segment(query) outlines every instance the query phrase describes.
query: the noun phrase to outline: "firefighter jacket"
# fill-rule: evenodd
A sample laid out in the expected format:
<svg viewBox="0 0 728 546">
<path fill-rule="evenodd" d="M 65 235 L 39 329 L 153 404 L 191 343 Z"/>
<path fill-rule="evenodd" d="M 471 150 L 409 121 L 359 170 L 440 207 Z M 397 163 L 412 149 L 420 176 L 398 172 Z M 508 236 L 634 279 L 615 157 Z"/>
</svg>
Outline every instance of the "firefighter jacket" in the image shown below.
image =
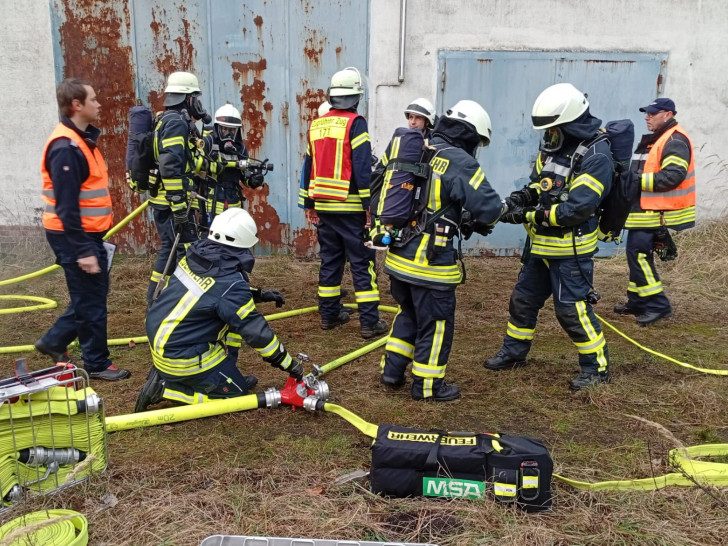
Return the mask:
<svg viewBox="0 0 728 546">
<path fill-rule="evenodd" d="M 101 132 L 96 127 L 89 125 L 86 131 L 81 131 L 65 116 L 49 137 L 44 149 L 41 162 L 42 196 L 45 206 L 42 216 L 43 227 L 50 232 L 62 232 L 75 249 L 78 258 L 85 257 L 93 254 L 96 247 L 90 240 L 91 234 L 103 234 L 112 226 L 112 204 L 108 186 L 108 175 L 105 161 L 95 143 Z"/>
<path fill-rule="evenodd" d="M 433 214 L 445 208 L 445 213 L 433 223 L 427 231 L 415 237 L 402 247 L 388 247 L 383 271 L 402 281 L 435 289 L 454 290 L 462 281 L 462 273 L 457 264 L 458 252 L 454 246 L 453 239 L 458 230 L 463 209 L 470 212 L 476 224 L 491 226 L 497 222 L 504 210 L 501 199 L 488 182 L 478 162 L 473 156 L 479 139 L 471 125 L 442 117 L 429 144 L 438 150 L 438 154 L 430 161 L 432 172 L 428 205 L 429 214 Z"/>
<path fill-rule="evenodd" d="M 530 239 L 532 255 L 554 259 L 593 255 L 597 249 L 598 218 L 597 210 L 602 200 L 610 191 L 614 172 L 613 161 L 609 145 L 604 139 L 591 144 L 602 121 L 591 115 L 588 110 L 576 120 L 560 127 L 565 136 L 562 148 L 553 154 L 540 151 L 530 177 L 532 186 L 537 189 L 539 196 L 538 206 L 547 212 L 547 218 L 540 223 L 528 220 L 534 217 L 526 215 L 525 227 Z M 572 165 L 573 155 L 579 146 L 584 155 L 577 165 Z"/>
<path fill-rule="evenodd" d="M 202 157 L 198 155 L 192 139 L 192 132 L 191 123 L 185 111 L 179 105 L 171 107 L 164 111 L 157 121 L 154 132 L 154 155 L 159 167 L 160 188 L 156 196 L 150 196 L 150 203 L 158 208 L 171 207 L 172 211 L 187 208 L 188 192 L 194 188 L 192 177 L 202 166 Z"/>
<path fill-rule="evenodd" d="M 236 139 L 231 141 L 232 147 L 225 148 L 225 141 L 221 140 L 216 128 L 205 133 L 203 141 L 205 154 L 220 164 L 222 171 L 215 174 L 208 174 L 206 178 L 208 187 L 208 195 L 207 210 L 211 212 L 214 205 L 215 210 L 214 215 L 221 213 L 230 206 L 240 207 L 243 199 L 241 183 L 247 186 L 247 181 L 244 171 L 239 168 L 238 162 L 249 158 L 248 152 L 240 134 L 240 130 L 237 131 Z"/>
<path fill-rule="evenodd" d="M 206 239 L 193 243 L 178 265 L 168 284 L 149 308 L 146 319 L 146 329 L 154 364 L 163 373 L 178 376 L 189 376 L 208 371 L 226 358 L 225 339 L 229 332 L 238 335 L 270 364 L 286 371 L 294 362 L 263 316 L 257 311 L 245 271 L 252 269 L 253 257 L 249 250 L 230 247 Z"/>
<path fill-rule="evenodd" d="M 366 120 L 354 111 L 332 109 L 329 113 L 313 121 L 308 131 L 308 143 L 299 192 L 298 206 L 305 209 L 315 208 L 317 212 L 334 213 L 361 213 L 369 208 L 371 167 L 371 144 Z"/>
<path fill-rule="evenodd" d="M 632 157 L 630 169 L 637 180 L 641 193 L 640 199 L 633 204 L 625 226 L 629 229 L 651 229 L 658 228 L 663 224 L 675 230 L 682 230 L 695 226 L 695 172 L 691 141 L 683 128 L 673 118 L 656 132 L 642 137 Z"/>
</svg>

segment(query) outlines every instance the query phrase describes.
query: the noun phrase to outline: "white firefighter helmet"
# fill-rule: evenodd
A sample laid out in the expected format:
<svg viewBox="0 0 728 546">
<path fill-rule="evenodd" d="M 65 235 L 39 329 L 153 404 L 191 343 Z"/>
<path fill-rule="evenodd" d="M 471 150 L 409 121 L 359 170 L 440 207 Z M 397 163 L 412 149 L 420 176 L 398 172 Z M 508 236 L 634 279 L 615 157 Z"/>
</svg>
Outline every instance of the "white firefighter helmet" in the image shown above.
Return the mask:
<svg viewBox="0 0 728 546">
<path fill-rule="evenodd" d="M 589 105 L 585 95 L 569 83 L 560 83 L 551 86 L 542 91 L 535 101 L 532 112 L 532 118 L 533 128 L 537 130 L 546 129 L 574 121 L 586 111 Z"/>
<path fill-rule="evenodd" d="M 210 227 L 208 238 L 213 240 L 221 244 L 238 248 L 251 248 L 258 242 L 257 233 L 257 227 L 254 220 L 246 210 L 239 208 L 229 208 L 218 215 L 214 218 Z"/>
<path fill-rule="evenodd" d="M 167 80 L 167 84 L 165 90 L 165 95 L 164 106 L 172 106 L 181 103 L 188 94 L 197 93 L 201 93 L 198 80 L 194 74 L 187 72 L 175 72 L 170 74 Z"/>
<path fill-rule="evenodd" d="M 362 78 L 358 69 L 354 67 L 348 67 L 335 73 L 332 77 L 329 89 L 329 97 L 339 96 L 358 95 L 364 94 L 364 90 L 362 84 Z"/>
<path fill-rule="evenodd" d="M 461 100 L 446 112 L 446 117 L 466 122 L 472 125 L 481 138 L 481 144 L 485 146 L 490 143 L 492 130 L 490 117 L 483 107 L 475 101 L 469 100 Z"/>
<path fill-rule="evenodd" d="M 405 118 L 408 118 L 408 114 L 412 114 L 423 117 L 427 120 L 430 127 L 434 126 L 435 118 L 435 109 L 431 102 L 424 98 L 417 98 L 408 105 L 404 111 Z"/>
<path fill-rule="evenodd" d="M 240 113 L 232 104 L 228 103 L 218 108 L 215 113 L 214 122 L 217 127 L 217 132 L 221 139 L 226 140 L 235 140 L 238 129 L 240 129 L 242 125 L 242 119 Z"/>
<path fill-rule="evenodd" d="M 328 113 L 331 109 L 331 104 L 327 101 L 325 101 L 319 105 L 317 113 L 319 118 L 320 117 L 321 117 Z"/>
</svg>

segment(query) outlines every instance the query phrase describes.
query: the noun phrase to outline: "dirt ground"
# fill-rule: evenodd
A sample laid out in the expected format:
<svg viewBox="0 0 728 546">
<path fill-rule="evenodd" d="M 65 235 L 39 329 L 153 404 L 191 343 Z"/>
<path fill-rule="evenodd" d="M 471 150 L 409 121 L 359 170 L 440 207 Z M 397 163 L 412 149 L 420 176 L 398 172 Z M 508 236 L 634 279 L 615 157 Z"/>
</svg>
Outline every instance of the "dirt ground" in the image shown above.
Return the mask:
<svg viewBox="0 0 728 546">
<path fill-rule="evenodd" d="M 478 501 L 381 498 L 369 492 L 367 479 L 335 485 L 336 478 L 369 465 L 371 440 L 338 416 L 283 409 L 262 409 L 158 427 L 108 434 L 108 470 L 86 483 L 50 496 L 32 499 L 0 516 L 0 523 L 39 507 L 69 508 L 82 512 L 89 519 L 91 544 L 122 545 L 196 544 L 213 534 L 420 542 L 444 545 L 477 544 L 520 545 L 583 544 L 725 544 L 728 536 L 728 495 L 725 489 L 672 487 L 660 491 L 582 492 L 555 481 L 553 512 L 531 516 L 488 499 Z M 468 281 L 458 289 L 455 341 L 446 378 L 460 386 L 464 397 L 446 405 L 412 401 L 408 388 L 391 392 L 377 382 L 381 348 L 325 375 L 334 401 L 373 423 L 456 430 L 497 431 L 540 438 L 551 450 L 557 474 L 586 481 L 643 478 L 671 472 L 666 453 L 677 445 L 657 429 L 629 416 L 638 416 L 666 427 L 682 444 L 728 443 L 728 377 L 704 374 L 681 367 L 641 349 L 605 326 L 613 375 L 613 383 L 587 392 L 570 394 L 567 381 L 578 373 L 576 350 L 556 322 L 550 300 L 542 311 L 528 367 L 500 374 L 483 369 L 482 361 L 499 349 L 508 317 L 508 300 L 520 267 L 517 258 L 466 258 Z M 643 346 L 676 359 L 707 368 L 728 369 L 728 300 L 726 228 L 719 224 L 678 239 L 681 257 L 659 267 L 675 309 L 674 318 L 642 329 L 629 317 L 616 316 L 611 308 L 625 299 L 627 265 L 623 256 L 597 260 L 595 283 L 603 298 L 595 310 L 606 321 Z M 152 258 L 119 257 L 112 270 L 109 337 L 125 338 L 143 335 L 144 295 Z M 333 331 L 321 331 L 316 313 L 270 323 L 291 353 L 304 352 L 321 365 L 363 346 L 357 320 Z M 252 278 L 254 285 L 281 290 L 287 298 L 286 310 L 316 305 L 317 262 L 276 256 L 258 259 Z M 104 397 L 107 416 L 131 412 L 151 362 L 147 346 L 113 348 L 113 362 L 134 372 L 130 380 L 117 383 L 94 382 L 92 386 Z M 32 344 L 60 312 L 53 310 L 0 316 L 0 346 Z M 53 297 L 62 308 L 68 301 L 61 272 L 1 288 L 2 293 Z M 253 350 L 243 349 L 239 363 L 244 372 L 259 376 L 257 391 L 284 384 L 286 375 L 267 366 Z M 11 375 L 13 357 L 26 356 L 32 369 L 48 365 L 38 354 L 0 354 L 0 378 Z M 38 268 L 21 259 L 4 267 L 0 278 L 11 278 Z M 392 305 L 387 275 L 379 275 L 382 303 Z M 273 304 L 260 304 L 262 313 L 275 313 Z M 348 272 L 343 287 L 352 288 Z"/>
</svg>

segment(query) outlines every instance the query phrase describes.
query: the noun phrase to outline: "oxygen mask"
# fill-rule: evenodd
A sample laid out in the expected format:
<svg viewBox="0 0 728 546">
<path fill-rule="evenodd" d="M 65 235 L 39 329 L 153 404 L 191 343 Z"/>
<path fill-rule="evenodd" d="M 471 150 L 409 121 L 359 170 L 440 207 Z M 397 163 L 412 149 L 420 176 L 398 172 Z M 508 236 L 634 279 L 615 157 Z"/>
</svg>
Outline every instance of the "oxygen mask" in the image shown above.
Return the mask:
<svg viewBox="0 0 728 546">
<path fill-rule="evenodd" d="M 539 150 L 549 154 L 555 153 L 562 148 L 565 139 L 563 131 L 558 127 L 551 127 L 545 130 L 544 135 Z"/>
</svg>

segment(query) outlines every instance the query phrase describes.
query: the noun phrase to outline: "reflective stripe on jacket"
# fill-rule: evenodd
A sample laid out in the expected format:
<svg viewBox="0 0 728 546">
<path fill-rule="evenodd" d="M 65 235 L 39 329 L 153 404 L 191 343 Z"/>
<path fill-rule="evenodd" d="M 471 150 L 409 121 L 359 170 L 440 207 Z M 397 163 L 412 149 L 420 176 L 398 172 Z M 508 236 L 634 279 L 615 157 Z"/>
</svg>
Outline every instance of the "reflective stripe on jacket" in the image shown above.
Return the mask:
<svg viewBox="0 0 728 546">
<path fill-rule="evenodd" d="M 42 157 L 41 174 L 43 184 L 42 198 L 46 204 L 42 216 L 42 222 L 45 229 L 59 231 L 63 231 L 63 225 L 55 210 L 56 201 L 52 182 L 46 163 L 46 157 L 49 147 L 54 140 L 61 138 L 68 138 L 72 144 L 80 149 L 88 163 L 89 173 L 88 178 L 82 182 L 79 195 L 79 205 L 82 229 L 87 232 L 102 232 L 107 230 L 111 227 L 113 220 L 111 199 L 108 187 L 108 175 L 106 163 L 97 147 L 92 151 L 83 139 L 77 132 L 61 123 L 59 123 L 50 136 L 44 148 Z"/>
<path fill-rule="evenodd" d="M 538 191 L 540 204 L 549 210 L 548 225 L 526 223 L 525 227 L 531 240 L 531 253 L 541 257 L 554 259 L 572 257 L 576 255 L 592 256 L 597 248 L 597 239 L 598 218 L 595 213 L 602 199 L 610 190 L 613 176 L 613 165 L 608 143 L 604 140 L 593 143 L 584 153 L 578 172 L 571 172 L 571 152 L 564 150 L 555 155 L 550 155 L 540 152 L 531 175 L 532 185 Z M 542 179 L 551 190 L 544 190 L 539 183 Z"/>
<path fill-rule="evenodd" d="M 432 145 L 439 150 L 438 155 L 430 161 L 432 176 L 427 210 L 433 214 L 447 206 L 447 211 L 425 233 L 419 234 L 402 247 L 389 247 L 385 259 L 384 272 L 402 281 L 417 285 L 439 287 L 443 289 L 453 289 L 462 282 L 462 273 L 456 262 L 457 254 L 453 244 L 453 238 L 461 221 L 462 209 L 468 210 L 479 225 L 494 225 L 501 216 L 503 209 L 501 199 L 488 182 L 478 162 L 463 149 L 453 146 L 438 137 L 433 137 Z"/>
<path fill-rule="evenodd" d="M 167 374 L 179 376 L 191 376 L 207 371 L 221 363 L 226 357 L 225 340 L 235 333 L 260 354 L 263 359 L 285 370 L 292 364 L 292 360 L 265 319 L 256 309 L 249 286 L 241 273 L 231 273 L 216 277 L 197 275 L 190 267 L 186 256 L 181 261 L 157 300 L 150 306 L 146 319 L 146 330 L 155 367 Z"/>
<path fill-rule="evenodd" d="M 355 113 L 346 111 L 336 111 L 336 113 L 331 112 L 315 120 L 311 124 L 308 135 L 311 154 L 313 160 L 311 179 L 309 186 L 309 196 L 315 200 L 322 199 L 340 201 L 345 201 L 348 195 L 352 172 L 351 154 L 352 144 L 350 140 L 349 131 L 352 123 L 359 115 Z"/>
<path fill-rule="evenodd" d="M 632 158 L 632 171 L 640 175 L 641 195 L 638 206 L 634 205 L 624 227 L 630 229 L 655 229 L 663 224 L 674 229 L 681 229 L 692 227 L 695 222 L 695 177 L 694 156 L 690 139 L 682 127 L 676 123 L 670 127 L 651 145 L 646 146 L 641 142 Z M 675 171 L 685 173 L 685 177 L 677 186 L 664 191 L 654 191 L 664 189 L 666 180 L 662 181 L 662 188 L 656 186 L 655 174 L 667 169 L 671 171 L 671 176 L 675 177 Z M 673 153 L 680 151 L 680 142 L 675 142 L 675 133 L 686 140 L 688 148 L 685 154 Z M 677 150 L 668 151 L 669 142 L 677 146 Z M 689 155 L 689 160 L 682 155 Z"/>
</svg>

